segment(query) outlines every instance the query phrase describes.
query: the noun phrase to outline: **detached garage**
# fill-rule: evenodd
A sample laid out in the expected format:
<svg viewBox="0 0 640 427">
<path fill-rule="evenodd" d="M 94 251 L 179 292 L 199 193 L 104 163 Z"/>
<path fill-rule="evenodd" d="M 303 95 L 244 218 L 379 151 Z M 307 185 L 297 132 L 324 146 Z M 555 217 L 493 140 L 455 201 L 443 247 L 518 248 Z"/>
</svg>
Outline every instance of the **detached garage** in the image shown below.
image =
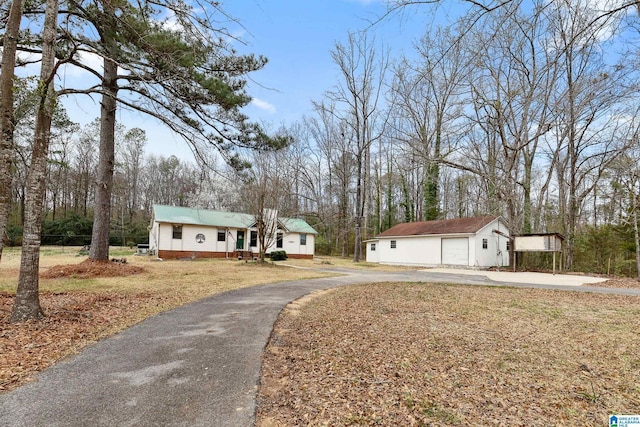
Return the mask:
<svg viewBox="0 0 640 427">
<path fill-rule="evenodd" d="M 477 217 L 407 223 L 399 224 L 380 234 L 373 239 L 366 241 L 366 253 L 367 261 L 385 264 L 436 266 L 446 265 L 483 268 L 496 266 L 501 267 L 508 266 L 510 245 L 509 231 L 501 218 L 494 216 Z"/>
</svg>

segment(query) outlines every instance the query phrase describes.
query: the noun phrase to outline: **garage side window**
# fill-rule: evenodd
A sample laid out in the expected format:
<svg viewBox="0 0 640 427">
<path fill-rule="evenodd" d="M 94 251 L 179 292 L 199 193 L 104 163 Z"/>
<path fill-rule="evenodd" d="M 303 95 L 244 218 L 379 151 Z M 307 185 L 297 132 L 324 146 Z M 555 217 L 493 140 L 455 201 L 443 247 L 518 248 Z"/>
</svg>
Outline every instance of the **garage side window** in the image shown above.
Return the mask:
<svg viewBox="0 0 640 427">
<path fill-rule="evenodd" d="M 182 225 L 173 225 L 173 229 L 172 238 L 175 239 L 182 239 Z"/>
<path fill-rule="evenodd" d="M 376 245 L 375 243 L 371 243 L 370 249 L 371 251 L 375 251 L 376 249 Z"/>
<path fill-rule="evenodd" d="M 488 249 L 488 239 L 482 239 L 482 248 L 484 249 Z"/>
<path fill-rule="evenodd" d="M 391 249 L 395 249 L 397 247 L 396 242 L 396 240 L 391 240 L 390 243 L 390 247 Z"/>
</svg>

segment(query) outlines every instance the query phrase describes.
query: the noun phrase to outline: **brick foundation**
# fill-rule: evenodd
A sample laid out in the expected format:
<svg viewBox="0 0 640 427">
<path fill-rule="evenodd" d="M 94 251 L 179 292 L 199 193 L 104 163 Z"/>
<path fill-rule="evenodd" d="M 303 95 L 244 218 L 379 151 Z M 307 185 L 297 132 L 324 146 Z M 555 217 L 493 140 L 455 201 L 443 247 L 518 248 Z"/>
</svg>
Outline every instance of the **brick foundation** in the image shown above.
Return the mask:
<svg viewBox="0 0 640 427">
<path fill-rule="evenodd" d="M 236 251 L 230 251 L 228 254 L 224 252 L 220 252 L 204 251 L 202 252 L 190 251 L 160 250 L 158 252 L 158 257 L 164 259 L 188 259 L 211 258 L 216 258 L 223 259 L 227 257 L 233 260 L 236 256 Z M 313 255 L 301 254 L 287 254 L 288 258 L 295 259 L 313 259 Z"/>
<path fill-rule="evenodd" d="M 164 250 L 158 250 L 158 257 L 164 259 L 187 259 L 210 258 L 226 258 L 227 254 L 224 252 L 214 252 L 208 251 L 204 252 L 186 251 Z M 234 258 L 234 252 L 229 252 L 228 254 L 229 258 Z"/>
<path fill-rule="evenodd" d="M 287 253 L 288 258 L 295 259 L 311 259 L 311 261 L 314 257 L 313 255 L 301 254 L 291 254 Z"/>
</svg>

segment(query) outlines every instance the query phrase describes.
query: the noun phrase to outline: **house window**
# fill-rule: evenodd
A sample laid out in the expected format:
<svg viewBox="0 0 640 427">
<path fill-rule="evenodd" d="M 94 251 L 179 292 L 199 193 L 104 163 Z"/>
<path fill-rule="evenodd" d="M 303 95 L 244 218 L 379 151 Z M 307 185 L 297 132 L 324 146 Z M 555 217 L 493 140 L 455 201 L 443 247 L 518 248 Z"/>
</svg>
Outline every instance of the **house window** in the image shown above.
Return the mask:
<svg viewBox="0 0 640 427">
<path fill-rule="evenodd" d="M 276 248 L 283 248 L 283 233 L 277 233 L 276 238 Z"/>
<path fill-rule="evenodd" d="M 371 243 L 370 249 L 371 251 L 375 251 L 376 249 L 376 245 L 375 243 Z"/>
<path fill-rule="evenodd" d="M 226 232 L 223 230 L 218 230 L 217 237 L 217 241 L 220 242 L 224 242 L 226 238 Z"/>
<path fill-rule="evenodd" d="M 257 240 L 258 238 L 257 231 L 251 231 L 250 234 L 250 246 L 253 247 L 257 247 Z"/>
<path fill-rule="evenodd" d="M 390 247 L 391 249 L 395 249 L 397 247 L 396 242 L 396 240 L 391 240 L 390 243 Z"/>
<path fill-rule="evenodd" d="M 173 229 L 172 238 L 175 239 L 182 239 L 182 225 L 173 225 Z"/>
<path fill-rule="evenodd" d="M 301 234 L 300 237 L 300 245 L 306 245 L 306 242 L 307 238 L 306 234 Z"/>
<path fill-rule="evenodd" d="M 488 249 L 488 239 L 482 239 L 482 248 L 484 249 Z"/>
<path fill-rule="evenodd" d="M 506 243 L 506 250 L 509 251 L 510 251 L 510 240 L 507 240 Z"/>
</svg>

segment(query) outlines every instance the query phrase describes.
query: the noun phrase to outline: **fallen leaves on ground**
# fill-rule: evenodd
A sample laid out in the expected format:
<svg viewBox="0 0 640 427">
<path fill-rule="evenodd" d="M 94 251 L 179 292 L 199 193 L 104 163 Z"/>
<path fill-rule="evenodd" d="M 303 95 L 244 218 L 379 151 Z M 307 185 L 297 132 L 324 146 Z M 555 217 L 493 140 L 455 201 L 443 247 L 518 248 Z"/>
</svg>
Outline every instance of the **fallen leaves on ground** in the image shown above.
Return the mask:
<svg viewBox="0 0 640 427">
<path fill-rule="evenodd" d="M 372 284 L 338 289 L 313 299 L 301 308 L 285 310 L 278 320 L 265 353 L 258 400 L 257 425 L 261 427 L 303 425 L 324 426 L 374 425 L 391 426 L 482 426 L 596 426 L 607 425 L 609 414 L 640 414 L 640 298 L 531 289 L 493 288 L 422 284 Z"/>
<path fill-rule="evenodd" d="M 629 278 L 612 278 L 602 282 L 588 285 L 586 286 L 591 286 L 613 288 L 640 289 L 640 280 Z"/>
<path fill-rule="evenodd" d="M 13 293 L 0 291 L 0 392 L 13 389 L 27 382 L 37 373 L 64 357 L 77 352 L 87 345 L 114 334 L 154 314 L 218 293 L 248 286 L 284 280 L 321 277 L 325 274 L 304 270 L 281 268 L 268 264 L 259 264 L 220 260 L 211 260 L 191 262 L 169 261 L 161 263 L 146 259 L 135 259 L 130 263 L 116 262 L 84 262 L 58 265 L 45 258 L 48 263 L 41 271 L 40 302 L 45 314 L 45 319 L 10 325 L 9 318 L 14 300 Z M 17 281 L 18 270 L 9 268 L 4 264 L 0 274 L 14 275 Z M 14 261 L 20 259 L 19 255 L 14 255 Z M 75 258 L 75 252 L 66 256 Z M 138 271 L 147 273 L 134 276 Z"/>
<path fill-rule="evenodd" d="M 330 294 L 331 299 L 313 302 L 296 317 L 283 316 L 278 322 L 266 355 L 258 415 L 262 425 L 418 425 L 426 420 L 433 425 L 507 425 L 507 420 L 520 419 L 512 425 L 573 425 L 571 419 L 582 420 L 576 425 L 604 425 L 604 413 L 640 413 L 640 362 L 638 338 L 640 307 L 636 298 L 526 290 L 474 288 L 406 285 L 380 286 L 369 288 L 342 289 Z M 159 307 L 173 307 L 181 297 L 148 290 L 123 293 L 104 291 L 40 292 L 40 302 L 47 316 L 43 320 L 9 325 L 8 321 L 14 295 L 0 292 L 0 392 L 14 389 L 60 359 L 147 317 Z M 80 274 L 94 274 L 82 277 L 110 277 L 133 272 L 117 263 L 94 264 L 73 266 L 55 266 L 43 273 L 72 278 Z M 615 287 L 634 287 L 635 279 L 615 282 Z"/>
<path fill-rule="evenodd" d="M 158 297 L 148 294 L 131 294 L 127 295 L 105 292 L 97 293 L 75 292 L 65 293 L 42 293 L 39 298 L 46 316 L 41 320 L 12 324 L 8 321 L 14 297 L 7 293 L 0 293 L 0 352 L 1 356 L 0 371 L 0 391 L 10 390 L 31 379 L 33 375 L 66 356 L 74 353 L 85 346 L 107 336 L 144 317 L 145 308 L 154 303 L 161 303 Z"/>
<path fill-rule="evenodd" d="M 163 297 L 148 294 L 132 294 L 126 295 L 110 292 L 91 293 L 85 292 L 67 292 L 59 293 L 41 292 L 39 297 L 41 305 L 46 315 L 43 319 L 16 324 L 9 324 L 9 318 L 14 300 L 14 295 L 4 292 L 0 296 L 0 352 L 2 359 L 0 366 L 0 391 L 10 390 L 26 382 L 35 374 L 67 355 L 74 353 L 83 347 L 113 333 L 140 318 L 148 304 L 159 303 Z M 141 267 L 129 265 L 122 260 L 118 262 L 94 262 L 87 260 L 79 264 L 53 266 L 41 274 L 41 278 L 86 278 L 128 276 L 146 271 Z"/>
<path fill-rule="evenodd" d="M 81 278 L 112 277 L 125 276 L 142 273 L 146 271 L 143 267 L 131 265 L 126 263 L 126 259 L 120 259 L 108 261 L 92 261 L 88 259 L 78 264 L 57 265 L 49 268 L 40 274 L 41 278 L 49 279 L 58 278 Z"/>
</svg>

